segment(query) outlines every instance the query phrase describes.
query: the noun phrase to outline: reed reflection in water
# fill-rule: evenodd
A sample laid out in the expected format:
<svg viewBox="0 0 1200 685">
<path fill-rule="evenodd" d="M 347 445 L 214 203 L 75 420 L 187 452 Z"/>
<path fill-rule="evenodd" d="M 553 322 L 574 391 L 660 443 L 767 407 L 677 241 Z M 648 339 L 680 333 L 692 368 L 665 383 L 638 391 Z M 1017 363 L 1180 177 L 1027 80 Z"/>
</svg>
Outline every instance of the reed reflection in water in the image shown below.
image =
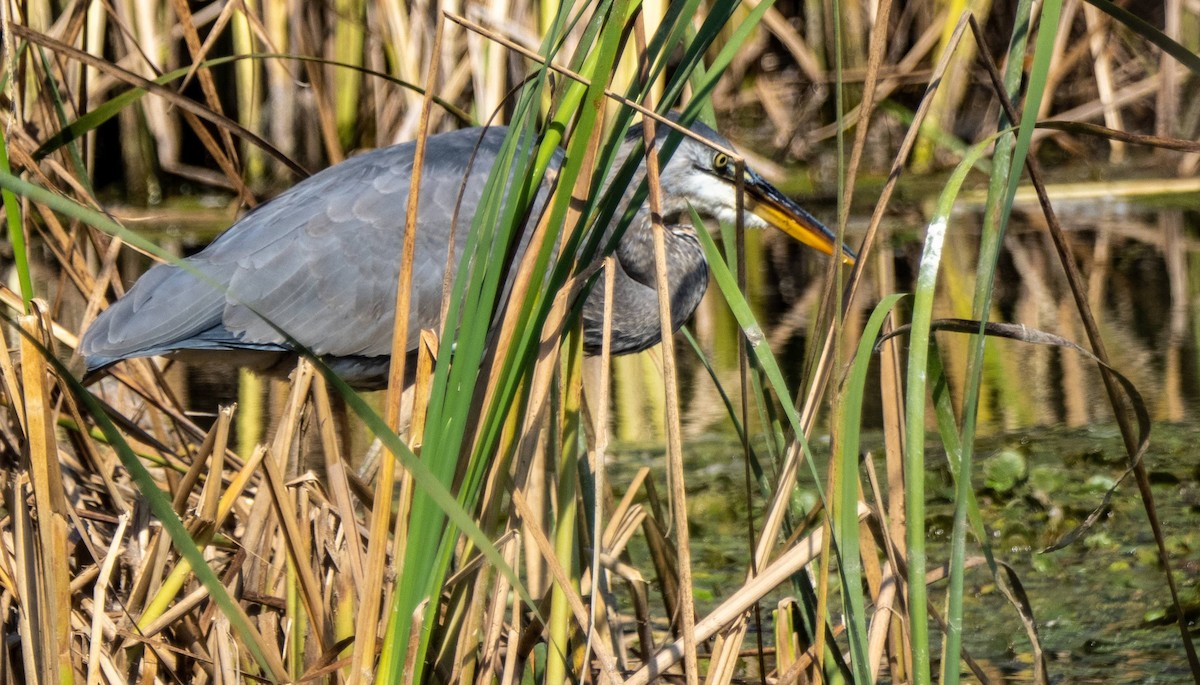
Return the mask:
<svg viewBox="0 0 1200 685">
<path fill-rule="evenodd" d="M 1136 383 L 1157 421 L 1195 421 L 1194 407 L 1200 399 L 1200 364 L 1197 357 L 1200 319 L 1200 242 L 1195 237 L 1200 215 L 1176 209 L 1158 209 L 1117 201 L 1068 202 L 1059 207 L 1076 262 L 1088 281 L 1088 295 L 1115 366 Z M 1055 348 L 992 338 L 988 345 L 979 427 L 984 434 L 1047 425 L 1080 426 L 1112 419 L 1096 365 L 1077 354 Z M 1015 214 L 1005 240 L 991 315 L 993 321 L 1017 323 L 1065 337 L 1086 347 L 1086 338 L 1041 215 L 1032 210 Z M 820 303 L 824 263 L 783 242 L 763 235 L 760 278 L 749 281 L 749 296 L 794 392 L 801 384 L 810 328 Z M 957 214 L 949 227 L 934 317 L 970 318 L 982 216 L 967 210 Z M 923 228 L 891 223 L 887 250 L 880 250 L 870 269 L 859 304 L 846 317 L 851 340 L 882 293 L 911 290 L 915 266 L 920 255 Z M 628 360 L 616 372 L 620 408 L 615 428 L 620 439 L 637 442 L 659 439 L 655 427 L 638 418 L 656 415 L 652 401 L 663 394 L 657 378 L 641 361 Z M 737 405 L 738 381 L 735 328 L 713 288 L 697 313 L 692 329 L 717 370 L 718 379 Z M 731 430 L 723 402 L 704 367 L 696 361 L 686 342 L 676 341 L 685 365 L 685 431 L 692 436 Z M 967 359 L 967 336 L 941 332 L 938 339 L 957 408 Z M 878 425 L 879 412 L 868 405 L 866 426 Z M 849 230 L 852 235 L 866 229 L 852 220 Z"/>
</svg>

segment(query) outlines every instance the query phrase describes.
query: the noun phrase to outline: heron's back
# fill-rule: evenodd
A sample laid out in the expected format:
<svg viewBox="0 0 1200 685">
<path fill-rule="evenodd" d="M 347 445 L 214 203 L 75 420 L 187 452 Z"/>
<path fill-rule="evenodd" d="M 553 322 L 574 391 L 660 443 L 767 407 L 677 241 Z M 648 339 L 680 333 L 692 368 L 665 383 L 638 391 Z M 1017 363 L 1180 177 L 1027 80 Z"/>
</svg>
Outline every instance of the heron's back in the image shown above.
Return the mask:
<svg viewBox="0 0 1200 685">
<path fill-rule="evenodd" d="M 99 316 L 85 334 L 79 346 L 91 372 L 123 359 L 185 351 L 291 352 L 294 341 L 325 357 L 369 360 L 390 355 L 397 281 L 405 230 L 405 218 L 415 142 L 369 151 L 310 177 L 244 216 L 203 251 L 184 260 L 184 267 L 166 264 L 153 267 L 120 299 Z M 453 264 L 457 265 L 487 178 L 506 134 L 505 128 L 463 130 L 429 137 L 421 187 L 413 268 L 410 331 L 435 326 L 438 322 L 453 210 L 459 205 Z"/>
</svg>

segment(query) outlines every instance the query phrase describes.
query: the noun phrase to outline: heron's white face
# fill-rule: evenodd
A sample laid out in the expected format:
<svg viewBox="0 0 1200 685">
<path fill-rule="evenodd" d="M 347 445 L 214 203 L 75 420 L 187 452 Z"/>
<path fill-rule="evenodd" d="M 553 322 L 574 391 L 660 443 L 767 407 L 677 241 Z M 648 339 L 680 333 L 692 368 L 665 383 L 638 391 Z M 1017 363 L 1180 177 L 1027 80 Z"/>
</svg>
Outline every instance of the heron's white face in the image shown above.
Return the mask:
<svg viewBox="0 0 1200 685">
<path fill-rule="evenodd" d="M 732 224 L 736 223 L 737 193 L 736 185 L 729 180 L 717 176 L 713 173 L 699 169 L 693 169 L 689 179 L 688 200 L 700 215 L 714 218 L 723 223 Z M 743 211 L 744 227 L 764 230 L 770 225 L 758 216 L 747 211 Z M 743 209 L 745 209 L 747 198 L 744 194 L 743 201 Z"/>
<path fill-rule="evenodd" d="M 686 140 L 660 173 L 664 218 L 671 224 L 690 224 L 691 207 L 699 214 L 729 224 L 737 224 L 738 190 L 738 167 L 727 154 L 695 141 Z M 743 179 L 742 216 L 743 226 L 754 229 L 774 227 L 805 244 L 827 254 L 834 253 L 836 239 L 833 232 L 795 202 L 750 169 L 742 168 Z M 705 126 L 703 130 L 718 144 L 728 147 L 729 143 Z M 852 263 L 855 256 L 843 246 L 838 251 L 847 263 Z"/>
</svg>

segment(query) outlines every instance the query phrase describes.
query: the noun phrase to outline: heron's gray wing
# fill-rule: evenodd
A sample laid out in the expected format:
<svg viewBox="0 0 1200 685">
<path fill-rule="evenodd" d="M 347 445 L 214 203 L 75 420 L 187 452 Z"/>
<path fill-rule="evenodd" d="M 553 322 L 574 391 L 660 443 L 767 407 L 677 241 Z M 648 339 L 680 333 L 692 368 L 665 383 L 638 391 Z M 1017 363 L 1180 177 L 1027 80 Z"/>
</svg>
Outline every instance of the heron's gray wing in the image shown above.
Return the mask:
<svg viewBox="0 0 1200 685">
<path fill-rule="evenodd" d="M 113 304 L 94 321 L 82 339 L 79 351 L 88 361 L 89 369 L 100 368 L 123 358 L 160 354 L 178 348 L 178 341 L 195 339 L 194 348 L 222 349 L 219 336 L 205 339 L 203 335 L 215 327 L 219 328 L 225 298 L 219 290 L 187 270 L 166 264 L 156 266 L 143 275 L 124 297 Z M 211 278 L 220 274 L 205 274 Z"/>
<path fill-rule="evenodd" d="M 248 342 L 286 344 L 276 326 L 320 356 L 385 356 L 390 354 L 396 288 L 404 236 L 404 223 L 415 144 L 407 143 L 365 153 L 311 177 L 246 217 L 224 237 L 195 258 L 231 276 L 222 319 L 224 326 Z M 455 258 L 456 264 L 487 177 L 505 134 L 504 128 L 487 129 L 469 174 L 467 162 L 480 138 L 480 129 L 471 129 L 429 138 L 419 209 L 413 268 L 410 331 L 436 325 L 440 308 L 451 218 L 459 193 L 463 189 Z"/>
<path fill-rule="evenodd" d="M 362 154 L 310 177 L 242 218 L 204 250 L 185 260 L 217 287 L 172 264 L 155 267 L 92 325 L 79 348 L 93 369 L 124 358 L 188 349 L 232 349 L 289 350 L 288 336 L 320 355 L 376 357 L 390 355 L 396 286 L 405 228 L 404 222 L 415 143 L 406 143 Z M 456 203 L 459 215 L 453 264 L 457 265 L 489 172 L 507 132 L 502 127 L 458 131 L 429 138 L 419 207 L 413 269 L 410 331 L 435 326 L 440 308 L 451 220 Z"/>
</svg>

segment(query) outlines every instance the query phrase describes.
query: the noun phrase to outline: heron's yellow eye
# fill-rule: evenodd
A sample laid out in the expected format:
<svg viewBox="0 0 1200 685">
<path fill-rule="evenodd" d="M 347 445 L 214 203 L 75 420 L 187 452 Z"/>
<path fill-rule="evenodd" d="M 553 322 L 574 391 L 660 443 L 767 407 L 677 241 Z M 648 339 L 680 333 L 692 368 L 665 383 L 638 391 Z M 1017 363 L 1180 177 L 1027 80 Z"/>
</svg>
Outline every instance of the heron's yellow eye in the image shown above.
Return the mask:
<svg viewBox="0 0 1200 685">
<path fill-rule="evenodd" d="M 729 159 L 726 154 L 718 152 L 715 155 L 713 159 L 713 169 L 720 172 L 727 172 L 727 167 L 729 164 Z"/>
</svg>

